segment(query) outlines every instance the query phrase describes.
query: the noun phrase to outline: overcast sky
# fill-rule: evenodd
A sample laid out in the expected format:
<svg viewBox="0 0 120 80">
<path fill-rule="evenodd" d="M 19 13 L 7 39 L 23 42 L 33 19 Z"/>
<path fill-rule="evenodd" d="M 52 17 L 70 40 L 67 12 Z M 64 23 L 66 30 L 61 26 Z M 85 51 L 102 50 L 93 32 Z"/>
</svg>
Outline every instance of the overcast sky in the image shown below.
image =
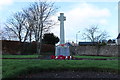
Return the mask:
<svg viewBox="0 0 120 80">
<path fill-rule="evenodd" d="M 71 0 L 67 0 L 63 2 L 64 1 L 58 0 L 62 2 L 57 2 L 57 0 L 55 4 L 58 8 L 59 7 L 58 11 L 56 15 L 53 15 L 52 20 L 53 18 L 56 22 L 58 19 L 58 17 L 61 12 L 66 16 L 65 27 L 65 40 L 68 41 L 76 41 L 76 33 L 78 36 L 78 41 L 82 41 L 82 40 L 81 36 L 84 31 L 85 28 L 87 28 L 92 25 L 98 25 L 99 29 L 103 31 L 107 31 L 111 37 L 108 38 L 113 39 L 115 39 L 117 37 L 118 33 L 118 0 L 106 0 L 101 1 L 95 0 L 89 0 L 89 3 L 88 0 L 81 1 Z M 0 3 L 0 23 L 1 25 L 6 22 L 6 20 L 12 16 L 13 14 L 14 13 L 19 11 L 23 9 L 28 7 L 30 3 L 28 0 L 24 1 L 22 0 L 21 2 L 17 0 L 2 0 Z M 55 35 L 59 37 L 60 27 L 59 25 L 55 25 L 51 30 Z M 79 30 L 81 32 L 78 34 Z M 30 0 L 32 1 L 34 0 Z"/>
</svg>

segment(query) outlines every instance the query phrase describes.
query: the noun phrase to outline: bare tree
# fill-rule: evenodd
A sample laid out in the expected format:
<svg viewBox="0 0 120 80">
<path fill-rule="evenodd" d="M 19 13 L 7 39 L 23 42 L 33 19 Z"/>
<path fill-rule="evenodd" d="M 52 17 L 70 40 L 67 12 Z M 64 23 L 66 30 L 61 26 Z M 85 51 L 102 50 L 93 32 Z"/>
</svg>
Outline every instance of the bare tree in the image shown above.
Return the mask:
<svg viewBox="0 0 120 80">
<path fill-rule="evenodd" d="M 4 35 L 5 33 L 6 32 L 2 29 L 1 22 L 0 25 L 0 40 L 6 40 L 6 36 Z"/>
<path fill-rule="evenodd" d="M 85 29 L 85 32 L 83 34 L 83 38 L 91 41 L 92 42 L 98 42 L 104 40 L 109 37 L 107 32 L 105 31 L 100 31 L 98 27 L 94 25 L 90 27 Z"/>
<path fill-rule="evenodd" d="M 16 39 L 16 36 L 15 35 L 11 33 L 12 32 L 8 30 L 8 29 L 4 27 L 0 29 L 0 40 L 12 40 Z"/>
<path fill-rule="evenodd" d="M 3 33 L 3 37 L 7 40 L 17 40 L 18 39 L 16 35 L 11 31 L 10 32 L 9 28 L 4 28 Z"/>
<path fill-rule="evenodd" d="M 98 44 L 95 45 L 97 50 L 97 54 L 95 55 L 99 55 L 101 44 L 98 43 L 99 42 L 103 40 L 104 40 L 109 37 L 107 32 L 105 31 L 103 31 L 99 30 L 98 26 L 92 25 L 94 26 L 89 27 L 91 28 L 87 28 L 85 29 L 85 33 L 83 33 L 84 40 L 85 39 L 90 40 L 92 42 L 97 42 Z"/>
<path fill-rule="evenodd" d="M 37 1 L 39 2 L 35 2 L 28 7 L 27 9 L 23 9 L 23 11 L 21 12 L 16 13 L 13 17 L 13 18 L 10 19 L 6 25 L 5 23 L 7 30 L 8 30 L 15 34 L 19 40 L 20 42 L 24 42 L 28 40 L 31 42 L 33 37 L 34 37 L 34 38 L 37 43 L 37 52 L 39 55 L 41 51 L 42 37 L 45 32 L 49 31 L 52 26 L 56 24 L 56 22 L 54 22 L 51 18 L 51 16 L 53 16 L 57 10 L 57 9 L 54 5 L 54 3 L 50 2 L 49 3 L 46 1 Z"/>
<path fill-rule="evenodd" d="M 9 31 L 10 31 L 15 34 L 20 42 L 22 42 L 24 38 L 25 41 L 25 37 L 22 36 L 26 35 L 24 32 L 25 27 L 24 29 L 25 18 L 22 12 L 19 12 L 15 14 L 14 15 L 11 19 L 8 20 L 7 24 L 4 25 L 6 25 L 6 29 Z"/>
<path fill-rule="evenodd" d="M 5 32 L 2 30 L 0 30 L 0 40 L 5 40 L 6 38 L 4 35 Z"/>
<path fill-rule="evenodd" d="M 49 3 L 45 1 L 38 1 L 40 2 L 36 2 L 30 6 L 27 10 L 24 10 L 25 13 L 28 21 L 28 23 L 31 29 L 32 33 L 34 33 L 35 40 L 37 43 L 37 52 L 39 55 L 41 51 L 42 37 L 44 32 L 49 31 L 50 28 L 54 25 L 55 25 L 55 22 L 51 19 L 51 15 L 52 17 L 55 13 L 57 9 L 57 8 L 54 7 L 54 3 Z"/>
</svg>

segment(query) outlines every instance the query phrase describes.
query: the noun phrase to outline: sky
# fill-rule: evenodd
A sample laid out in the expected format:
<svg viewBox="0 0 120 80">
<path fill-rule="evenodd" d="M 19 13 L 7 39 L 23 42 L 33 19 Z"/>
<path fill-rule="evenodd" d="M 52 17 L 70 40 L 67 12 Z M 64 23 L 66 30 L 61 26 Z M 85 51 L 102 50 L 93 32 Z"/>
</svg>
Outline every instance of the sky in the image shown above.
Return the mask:
<svg viewBox="0 0 120 80">
<path fill-rule="evenodd" d="M 72 41 L 76 42 L 76 34 L 77 36 L 77 40 L 80 41 L 85 41 L 82 38 L 82 33 L 84 32 L 85 28 L 88 28 L 93 25 L 98 25 L 98 28 L 102 31 L 106 31 L 111 36 L 107 39 L 115 39 L 118 35 L 118 0 L 99 0 L 101 1 L 95 0 L 84 0 L 79 1 L 75 0 L 66 0 L 64 1 L 59 0 L 55 1 L 55 6 L 59 8 L 57 13 L 54 15 L 53 15 L 52 19 L 59 22 L 58 19 L 58 15 L 59 17 L 60 13 L 64 13 L 65 17 L 66 17 L 66 21 L 64 22 L 65 34 L 65 41 Z M 27 8 L 32 1 L 36 1 L 34 0 L 20 0 L 22 1 L 14 0 L 4 0 L 0 2 L 0 25 L 2 25 L 15 13 L 22 10 L 23 9 Z M 53 26 L 53 28 L 49 31 L 51 32 L 55 34 L 55 35 L 59 37 L 60 31 L 60 25 L 55 25 L 57 26 Z M 2 26 L 1 28 L 3 28 Z"/>
</svg>

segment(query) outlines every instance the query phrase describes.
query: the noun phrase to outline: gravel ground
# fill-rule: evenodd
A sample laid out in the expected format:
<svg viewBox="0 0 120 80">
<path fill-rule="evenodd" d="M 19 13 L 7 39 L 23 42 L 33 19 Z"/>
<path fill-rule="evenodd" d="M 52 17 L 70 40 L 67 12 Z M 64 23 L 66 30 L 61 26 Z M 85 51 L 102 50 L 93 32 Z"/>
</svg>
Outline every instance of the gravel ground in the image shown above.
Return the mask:
<svg viewBox="0 0 120 80">
<path fill-rule="evenodd" d="M 65 71 L 61 72 L 63 71 L 59 72 L 61 71 L 57 72 L 53 71 L 51 72 L 43 72 L 34 74 L 30 74 L 25 76 L 21 76 L 20 78 L 110 78 L 108 79 L 113 78 L 120 78 L 120 75 L 116 74 L 117 73 L 103 72 L 97 72 L 89 71 L 91 72 L 83 71 L 85 72 L 73 71 Z"/>
</svg>

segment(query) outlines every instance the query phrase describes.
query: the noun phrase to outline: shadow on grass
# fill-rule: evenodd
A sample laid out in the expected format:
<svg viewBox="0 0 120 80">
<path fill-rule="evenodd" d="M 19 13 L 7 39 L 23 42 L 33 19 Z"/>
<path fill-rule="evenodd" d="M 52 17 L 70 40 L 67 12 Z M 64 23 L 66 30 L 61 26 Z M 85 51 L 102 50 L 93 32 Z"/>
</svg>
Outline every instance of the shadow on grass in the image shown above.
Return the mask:
<svg viewBox="0 0 120 80">
<path fill-rule="evenodd" d="M 60 68 L 54 69 L 56 68 L 52 69 L 54 68 L 48 68 L 50 69 L 44 68 L 42 69 L 38 67 L 27 67 L 26 69 L 20 70 L 16 73 L 15 71 L 15 73 L 13 72 L 14 73 L 8 76 L 4 76 L 2 80 L 5 80 L 9 78 L 11 79 L 14 78 L 19 78 L 27 76 L 26 75 L 39 73 L 44 72 L 57 72 L 68 71 L 72 71 L 77 72 L 75 71 L 79 72 L 77 71 L 82 72 L 87 71 L 88 72 L 92 72 L 90 71 L 95 72 L 109 72 L 113 73 L 118 74 L 118 70 L 115 70 L 107 68 L 101 69 L 103 68 L 90 67 L 82 68 L 82 66 L 79 70 L 79 68 L 72 69 L 74 68 L 64 69 L 65 68 Z"/>
</svg>

